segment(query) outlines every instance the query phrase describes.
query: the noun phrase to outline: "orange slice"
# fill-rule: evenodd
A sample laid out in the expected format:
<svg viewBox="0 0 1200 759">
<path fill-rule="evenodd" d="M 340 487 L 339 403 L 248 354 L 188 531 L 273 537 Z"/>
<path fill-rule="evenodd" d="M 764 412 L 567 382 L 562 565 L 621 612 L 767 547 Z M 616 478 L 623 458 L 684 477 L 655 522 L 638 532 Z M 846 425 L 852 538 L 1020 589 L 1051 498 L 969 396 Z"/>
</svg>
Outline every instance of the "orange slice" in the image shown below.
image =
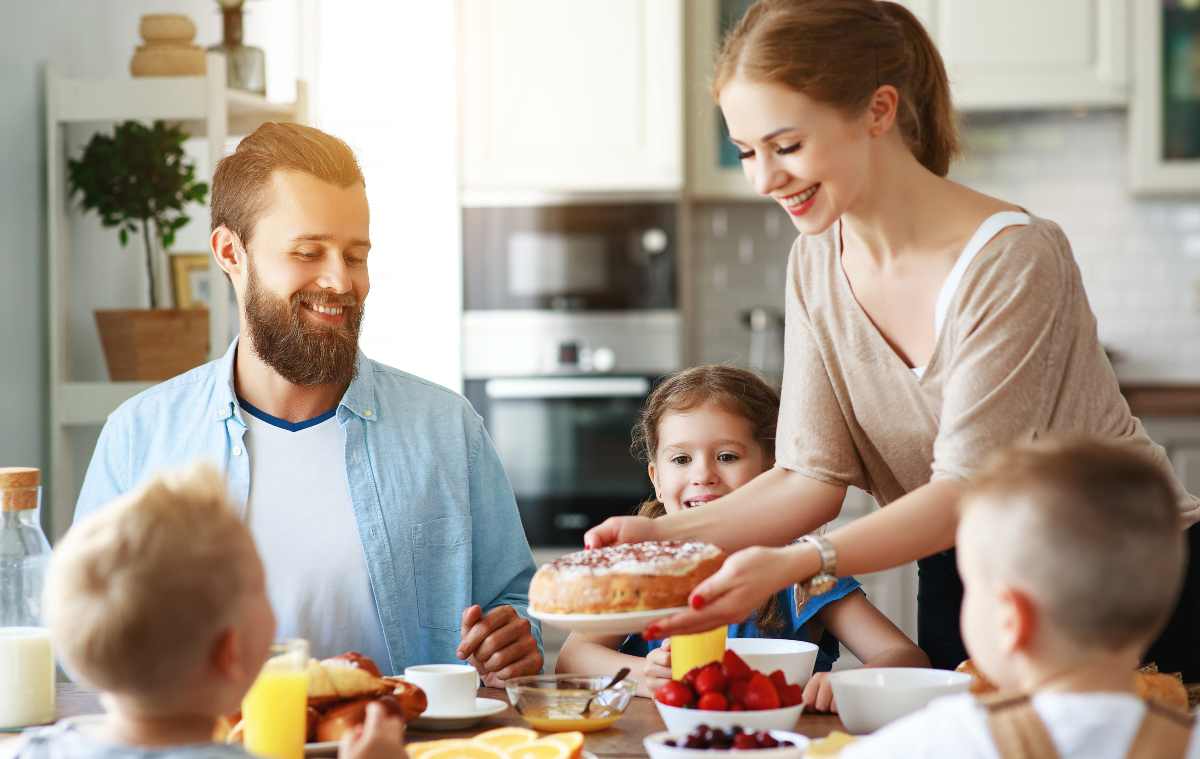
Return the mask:
<svg viewBox="0 0 1200 759">
<path fill-rule="evenodd" d="M 410 743 L 405 747 L 410 759 L 423 759 L 424 755 L 443 748 L 452 747 L 457 747 L 463 745 L 472 745 L 472 741 L 465 739 L 441 739 L 414 743 Z"/>
<path fill-rule="evenodd" d="M 582 733 L 577 731 L 555 733 L 546 736 L 539 740 L 559 743 L 565 746 L 568 750 L 570 759 L 577 759 L 581 756 L 584 743 L 584 737 Z"/>
<path fill-rule="evenodd" d="M 507 752 L 508 759 L 568 759 L 571 750 L 565 745 L 561 743 L 544 739 L 533 741 L 510 748 Z"/>
<path fill-rule="evenodd" d="M 508 759 L 507 754 L 501 750 L 486 744 L 473 741 L 463 741 L 461 745 L 446 745 L 429 751 L 421 755 L 421 759 Z"/>
<path fill-rule="evenodd" d="M 482 732 L 474 737 L 474 741 L 505 751 L 510 748 L 539 739 L 538 733 L 527 728 L 517 727 L 503 727 Z"/>
</svg>

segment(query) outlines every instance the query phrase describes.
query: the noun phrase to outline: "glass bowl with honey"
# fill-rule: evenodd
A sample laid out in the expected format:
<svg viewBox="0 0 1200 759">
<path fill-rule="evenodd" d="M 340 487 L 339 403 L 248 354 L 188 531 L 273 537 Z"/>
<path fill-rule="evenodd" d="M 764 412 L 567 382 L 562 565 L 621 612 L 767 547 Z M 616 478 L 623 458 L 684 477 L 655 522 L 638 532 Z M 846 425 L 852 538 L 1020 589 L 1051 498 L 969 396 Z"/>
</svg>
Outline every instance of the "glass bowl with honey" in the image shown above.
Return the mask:
<svg viewBox="0 0 1200 759">
<path fill-rule="evenodd" d="M 532 728 L 549 732 L 566 731 L 592 732 L 608 728 L 620 718 L 636 692 L 637 683 L 627 678 L 606 688 L 613 677 L 607 675 L 558 674 L 525 676 L 508 680 L 506 686 L 507 695 L 513 707 Z"/>
</svg>

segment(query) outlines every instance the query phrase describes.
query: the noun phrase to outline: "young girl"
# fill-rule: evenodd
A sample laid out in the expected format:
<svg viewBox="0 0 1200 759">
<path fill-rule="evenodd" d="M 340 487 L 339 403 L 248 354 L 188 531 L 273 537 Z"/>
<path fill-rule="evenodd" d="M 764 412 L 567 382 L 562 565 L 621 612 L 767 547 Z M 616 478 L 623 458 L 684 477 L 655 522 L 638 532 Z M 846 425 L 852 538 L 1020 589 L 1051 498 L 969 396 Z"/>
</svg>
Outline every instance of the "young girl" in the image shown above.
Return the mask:
<svg viewBox="0 0 1200 759">
<path fill-rule="evenodd" d="M 667 379 L 651 394 L 633 431 L 635 455 L 646 461 L 656 496 L 641 505 L 638 514 L 652 518 L 677 512 L 720 498 L 771 468 L 779 399 L 776 392 L 750 371 L 715 365 L 687 369 Z M 927 657 L 866 599 L 856 579 L 842 577 L 832 591 L 809 600 L 798 609 L 790 591 L 777 592 L 749 619 L 729 626 L 729 637 L 781 637 L 818 643 L 827 630 L 868 666 L 929 666 Z M 647 697 L 671 678 L 669 641 L 646 641 L 640 636 L 589 636 L 571 633 L 559 656 L 558 672 L 614 672 L 624 665 L 639 673 L 639 693 Z M 835 640 L 829 652 L 823 644 L 814 675 L 804 690 L 805 706 L 824 711 L 835 709 L 827 673 L 838 653 Z"/>
</svg>

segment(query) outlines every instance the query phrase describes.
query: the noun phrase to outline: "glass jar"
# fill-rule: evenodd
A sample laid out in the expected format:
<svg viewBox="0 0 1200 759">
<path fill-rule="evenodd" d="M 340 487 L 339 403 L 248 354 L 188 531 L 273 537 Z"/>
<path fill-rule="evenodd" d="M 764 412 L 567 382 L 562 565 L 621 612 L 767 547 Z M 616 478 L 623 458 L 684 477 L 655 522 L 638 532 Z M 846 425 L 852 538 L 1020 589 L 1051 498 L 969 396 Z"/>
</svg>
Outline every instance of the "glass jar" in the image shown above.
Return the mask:
<svg viewBox="0 0 1200 759">
<path fill-rule="evenodd" d="M 208 47 L 209 51 L 222 53 L 226 59 L 227 87 L 262 95 L 266 95 L 265 55 L 262 49 L 243 44 L 243 15 L 242 0 L 218 0 L 221 6 L 223 19 L 223 38 L 221 43 Z"/>
<path fill-rule="evenodd" d="M 49 634 L 44 625 L 41 601 L 51 550 L 39 521 L 41 491 L 39 470 L 32 468 L 0 468 L 0 728 L 22 727 L 52 722 L 55 716 L 55 664 Z"/>
</svg>

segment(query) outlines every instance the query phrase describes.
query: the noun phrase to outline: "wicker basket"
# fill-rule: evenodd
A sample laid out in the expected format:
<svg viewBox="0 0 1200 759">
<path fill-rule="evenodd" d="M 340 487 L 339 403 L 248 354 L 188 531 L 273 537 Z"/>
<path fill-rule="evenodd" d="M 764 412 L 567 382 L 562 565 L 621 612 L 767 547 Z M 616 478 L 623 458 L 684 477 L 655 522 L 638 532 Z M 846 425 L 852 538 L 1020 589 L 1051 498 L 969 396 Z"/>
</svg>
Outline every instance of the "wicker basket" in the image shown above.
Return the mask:
<svg viewBox="0 0 1200 759">
<path fill-rule="evenodd" d="M 209 348 L 209 324 L 208 311 L 203 309 L 127 309 L 123 310 L 98 310 L 94 313 L 111 381 L 144 381 L 169 379 L 205 362 Z"/>
</svg>

